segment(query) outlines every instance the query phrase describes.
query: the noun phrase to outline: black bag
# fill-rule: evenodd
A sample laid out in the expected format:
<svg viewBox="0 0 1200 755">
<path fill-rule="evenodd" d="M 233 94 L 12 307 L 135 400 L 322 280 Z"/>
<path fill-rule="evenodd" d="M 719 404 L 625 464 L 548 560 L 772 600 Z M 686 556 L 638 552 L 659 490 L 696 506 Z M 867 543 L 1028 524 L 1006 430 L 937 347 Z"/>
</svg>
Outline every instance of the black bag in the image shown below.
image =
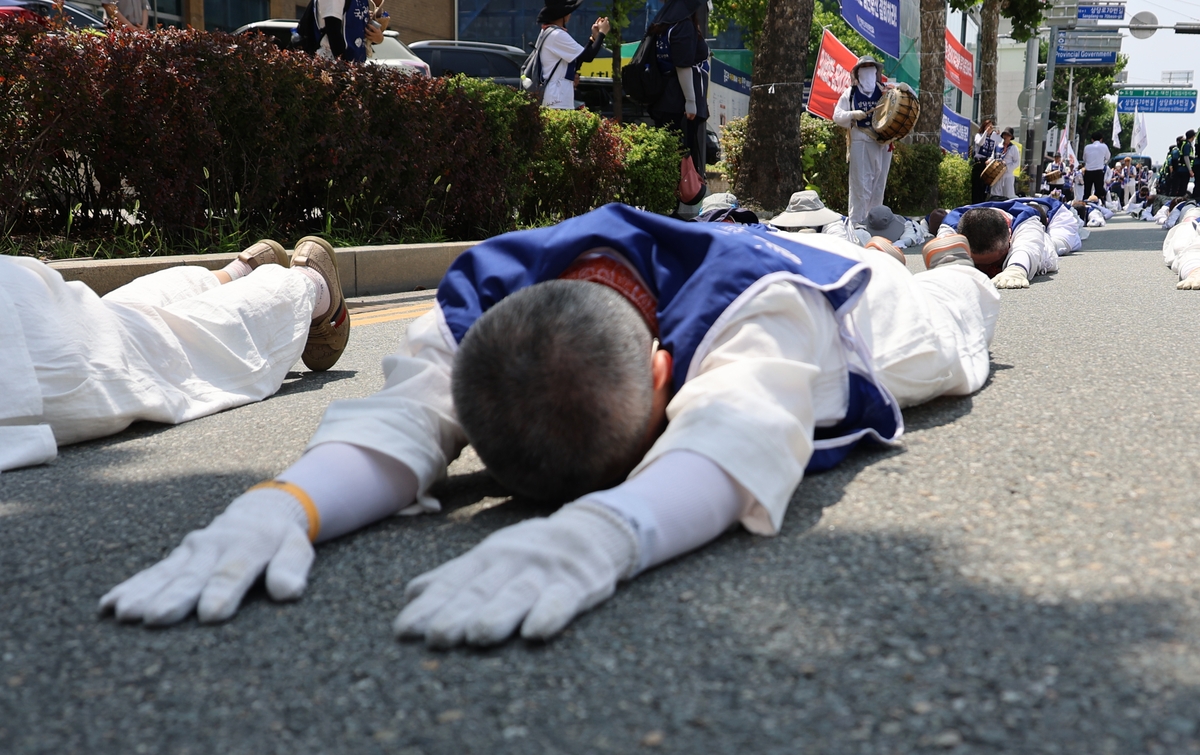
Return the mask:
<svg viewBox="0 0 1200 755">
<path fill-rule="evenodd" d="M 647 34 L 638 46 L 630 63 L 622 67 L 621 71 L 623 91 L 635 102 L 647 106 L 654 104 L 661 97 L 666 87 L 666 80 L 658 65 L 655 40 L 655 35 Z"/>
<path fill-rule="evenodd" d="M 299 40 L 293 40 L 293 46 L 297 46 L 309 54 L 315 54 L 319 48 L 320 44 L 319 34 L 316 22 L 316 0 L 311 0 L 297 23 L 296 34 Z"/>
</svg>

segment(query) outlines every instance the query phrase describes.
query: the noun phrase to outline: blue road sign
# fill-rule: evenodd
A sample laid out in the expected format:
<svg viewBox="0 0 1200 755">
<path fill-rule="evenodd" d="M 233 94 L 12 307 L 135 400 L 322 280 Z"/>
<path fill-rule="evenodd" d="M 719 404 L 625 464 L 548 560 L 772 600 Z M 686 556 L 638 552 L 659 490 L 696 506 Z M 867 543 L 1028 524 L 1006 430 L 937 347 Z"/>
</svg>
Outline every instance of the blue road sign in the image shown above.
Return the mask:
<svg viewBox="0 0 1200 755">
<path fill-rule="evenodd" d="M 1055 66 L 1115 66 L 1117 61 L 1117 51 L 1085 50 L 1073 50 L 1056 47 Z"/>
<path fill-rule="evenodd" d="M 1121 113 L 1132 113 L 1136 111 L 1143 113 L 1164 113 L 1187 114 L 1196 113 L 1197 90 L 1179 89 L 1127 89 L 1118 93 L 1117 110 Z"/>
<path fill-rule="evenodd" d="M 1081 3 L 1078 7 L 1077 18 L 1089 20 L 1123 20 L 1125 12 L 1125 5 L 1086 5 Z"/>
</svg>

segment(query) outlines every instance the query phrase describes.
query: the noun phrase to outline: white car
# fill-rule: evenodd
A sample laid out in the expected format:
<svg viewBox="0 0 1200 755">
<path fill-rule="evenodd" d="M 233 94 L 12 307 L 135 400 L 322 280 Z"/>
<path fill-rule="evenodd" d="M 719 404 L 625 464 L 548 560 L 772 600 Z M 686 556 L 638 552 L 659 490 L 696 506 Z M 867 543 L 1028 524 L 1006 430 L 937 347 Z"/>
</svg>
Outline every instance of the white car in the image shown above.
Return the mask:
<svg viewBox="0 0 1200 755">
<path fill-rule="evenodd" d="M 429 65 L 413 52 L 401 41 L 397 32 L 389 30 L 384 32 L 384 41 L 374 47 L 373 56 L 367 59 L 368 64 L 382 65 L 396 67 L 428 77 L 430 73 Z M 235 30 L 233 34 L 262 33 L 271 38 L 280 49 L 299 49 L 298 36 L 296 32 L 298 21 L 291 19 L 273 19 L 245 25 Z"/>
</svg>

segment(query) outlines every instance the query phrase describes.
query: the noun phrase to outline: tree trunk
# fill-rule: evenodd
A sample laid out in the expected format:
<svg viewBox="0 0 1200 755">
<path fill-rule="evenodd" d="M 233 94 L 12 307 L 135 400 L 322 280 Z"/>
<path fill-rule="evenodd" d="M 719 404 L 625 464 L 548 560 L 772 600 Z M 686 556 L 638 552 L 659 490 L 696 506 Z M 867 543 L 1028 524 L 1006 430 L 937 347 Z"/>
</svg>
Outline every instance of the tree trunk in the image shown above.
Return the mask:
<svg viewBox="0 0 1200 755">
<path fill-rule="evenodd" d="M 814 8 L 814 0 L 769 0 L 762 31 L 754 56 L 754 87 L 751 92 L 747 135 L 737 189 L 746 201 L 752 201 L 769 211 L 784 209 L 792 193 L 803 189 L 803 151 L 800 139 L 800 118 L 803 111 L 803 84 L 805 77 L 805 56 Z"/>
<path fill-rule="evenodd" d="M 914 129 L 914 143 L 939 145 L 940 141 L 945 81 L 945 29 L 946 7 L 945 0 L 920 0 L 921 41 L 920 64 L 920 90 L 919 94 L 920 114 Z"/>
<path fill-rule="evenodd" d="M 980 74 L 978 85 L 980 96 L 979 120 L 990 119 L 995 121 L 997 114 L 997 80 L 998 32 L 1001 0 L 985 0 L 981 8 L 981 23 L 979 52 L 980 64 Z"/>
</svg>

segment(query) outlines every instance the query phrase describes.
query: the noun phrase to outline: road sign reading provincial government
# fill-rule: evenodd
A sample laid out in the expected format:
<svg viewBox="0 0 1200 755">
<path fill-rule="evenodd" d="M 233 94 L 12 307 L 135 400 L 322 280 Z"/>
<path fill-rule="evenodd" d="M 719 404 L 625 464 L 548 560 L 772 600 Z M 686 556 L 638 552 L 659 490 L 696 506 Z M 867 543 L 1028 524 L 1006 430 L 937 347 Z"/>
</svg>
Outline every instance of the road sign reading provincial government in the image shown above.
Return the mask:
<svg viewBox="0 0 1200 755">
<path fill-rule="evenodd" d="M 1098 31 L 1062 31 L 1058 32 L 1055 54 L 1055 66 L 1115 66 L 1121 46 L 1121 38 L 1118 32 Z"/>
<path fill-rule="evenodd" d="M 1197 90 L 1170 88 L 1158 89 L 1121 89 L 1118 95 L 1118 112 L 1129 113 L 1136 111 L 1143 113 L 1168 113 L 1187 114 L 1196 112 Z"/>
</svg>

